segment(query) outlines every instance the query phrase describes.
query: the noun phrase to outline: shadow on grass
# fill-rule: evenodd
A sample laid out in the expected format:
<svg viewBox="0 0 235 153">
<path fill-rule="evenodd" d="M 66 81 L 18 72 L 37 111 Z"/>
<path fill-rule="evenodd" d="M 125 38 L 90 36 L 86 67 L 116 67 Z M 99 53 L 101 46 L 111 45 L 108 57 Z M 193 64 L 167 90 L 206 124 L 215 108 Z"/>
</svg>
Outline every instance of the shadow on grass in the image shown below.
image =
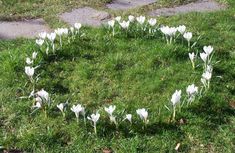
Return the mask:
<svg viewBox="0 0 235 153">
<path fill-rule="evenodd" d="M 69 44 L 65 44 L 62 48 L 63 49 L 58 48 L 55 52 L 54 54 L 50 52 L 50 54 L 48 55 L 45 54 L 43 59 L 44 59 L 45 62 L 49 64 L 51 63 L 64 61 L 65 60 L 73 60 L 76 58 L 84 58 L 89 60 L 94 58 L 95 57 L 88 52 L 94 50 L 99 50 L 99 47 L 95 45 L 94 46 L 94 42 L 98 40 L 95 40 L 87 37 L 82 39 L 80 38 L 78 38 L 74 41 Z"/>
<path fill-rule="evenodd" d="M 102 138 L 103 137 L 111 137 L 109 138 L 117 137 L 132 138 L 136 136 L 136 135 L 143 136 L 150 136 L 161 135 L 165 132 L 168 132 L 175 133 L 175 135 L 180 135 L 181 137 L 185 135 L 178 125 L 174 124 L 161 122 L 157 122 L 147 125 L 146 127 L 142 124 L 137 123 L 132 125 L 128 123 L 119 125 L 118 128 L 113 124 L 107 122 L 105 123 L 101 123 L 98 128 L 99 128 L 98 137 Z M 102 129 L 100 128 L 101 126 L 102 128 Z"/>
<path fill-rule="evenodd" d="M 235 109 L 232 109 L 229 105 L 229 104 L 224 101 L 223 98 L 224 97 L 217 98 L 219 97 L 206 96 L 200 101 L 202 102 L 189 108 L 188 110 L 199 118 L 206 120 L 206 122 L 204 125 L 200 125 L 211 130 L 212 129 L 216 130 L 220 125 L 227 124 L 230 122 L 229 119 L 230 116 L 235 116 Z"/>
</svg>

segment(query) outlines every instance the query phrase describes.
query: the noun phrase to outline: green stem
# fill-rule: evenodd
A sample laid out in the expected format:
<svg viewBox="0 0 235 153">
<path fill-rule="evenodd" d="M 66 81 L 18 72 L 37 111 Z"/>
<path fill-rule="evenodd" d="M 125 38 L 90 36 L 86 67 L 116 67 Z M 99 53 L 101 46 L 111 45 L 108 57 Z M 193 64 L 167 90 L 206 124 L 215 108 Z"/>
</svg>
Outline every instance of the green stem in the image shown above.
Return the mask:
<svg viewBox="0 0 235 153">
<path fill-rule="evenodd" d="M 172 121 L 175 121 L 176 111 L 176 106 L 173 106 L 173 112 Z"/>
<path fill-rule="evenodd" d="M 62 112 L 63 118 L 65 118 L 65 114 L 66 113 Z"/>
<path fill-rule="evenodd" d="M 195 65 L 194 61 L 191 61 L 193 69 L 194 71 L 195 69 Z"/>
<path fill-rule="evenodd" d="M 55 46 L 53 41 L 52 44 L 53 54 L 55 54 Z"/>
<path fill-rule="evenodd" d="M 114 27 L 112 31 L 114 37 L 115 34 Z"/>
<path fill-rule="evenodd" d="M 172 44 L 172 37 L 170 37 L 170 44 Z"/>
<path fill-rule="evenodd" d="M 46 108 L 44 108 L 44 113 L 46 119 L 47 117 L 47 113 Z"/>
<path fill-rule="evenodd" d="M 94 123 L 94 133 L 97 134 L 96 123 Z"/>
<path fill-rule="evenodd" d="M 188 41 L 188 51 L 190 51 L 190 41 Z"/>
<path fill-rule="evenodd" d="M 77 116 L 76 121 L 77 119 L 77 123 L 79 123 L 79 118 Z"/>
<path fill-rule="evenodd" d="M 84 123 L 86 127 L 86 118 L 84 114 Z"/>
<path fill-rule="evenodd" d="M 60 46 L 62 50 L 62 39 L 60 35 Z"/>
<path fill-rule="evenodd" d="M 165 36 L 167 43 L 168 44 L 169 44 L 169 40 L 168 40 L 167 36 Z"/>
</svg>

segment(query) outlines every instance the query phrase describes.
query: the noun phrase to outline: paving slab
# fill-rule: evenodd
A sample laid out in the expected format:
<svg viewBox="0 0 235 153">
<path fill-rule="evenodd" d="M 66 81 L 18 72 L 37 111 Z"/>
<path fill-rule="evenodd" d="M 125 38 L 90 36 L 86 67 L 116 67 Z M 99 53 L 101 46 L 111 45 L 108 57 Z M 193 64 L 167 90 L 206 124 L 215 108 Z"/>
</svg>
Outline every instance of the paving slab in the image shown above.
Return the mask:
<svg viewBox="0 0 235 153">
<path fill-rule="evenodd" d="M 60 18 L 65 22 L 71 25 L 73 25 L 78 22 L 82 24 L 95 27 L 98 26 L 103 25 L 101 24 L 107 22 L 107 21 L 111 16 L 110 14 L 104 11 L 100 11 L 89 7 L 85 7 L 81 8 L 75 9 L 70 12 L 66 12 L 60 15 Z"/>
<path fill-rule="evenodd" d="M 198 1 L 184 5 L 179 6 L 171 8 L 161 8 L 150 12 L 149 15 L 152 16 L 170 16 L 179 14 L 183 14 L 191 12 L 207 12 L 219 10 L 227 8 L 225 6 L 218 3 L 213 0 L 198 0 Z"/>
<path fill-rule="evenodd" d="M 157 0 L 113 0 L 112 2 L 106 5 L 109 9 L 116 10 L 123 10 L 130 9 L 138 7 L 147 5 L 157 2 Z"/>
<path fill-rule="evenodd" d="M 38 33 L 46 31 L 47 32 L 51 31 L 50 30 L 50 28 L 48 27 L 43 19 L 32 19 L 34 20 L 18 21 L 9 22 L 7 21 L 0 21 L 0 39 L 13 39 L 21 37 L 26 38 L 32 38 L 38 35 Z"/>
</svg>

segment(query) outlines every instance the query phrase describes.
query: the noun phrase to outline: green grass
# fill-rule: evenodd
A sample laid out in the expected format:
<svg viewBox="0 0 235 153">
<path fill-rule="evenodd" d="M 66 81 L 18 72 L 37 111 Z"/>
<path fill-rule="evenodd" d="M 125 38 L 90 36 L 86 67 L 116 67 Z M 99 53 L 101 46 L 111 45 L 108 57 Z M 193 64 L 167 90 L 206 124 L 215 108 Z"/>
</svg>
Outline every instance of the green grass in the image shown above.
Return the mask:
<svg viewBox="0 0 235 153">
<path fill-rule="evenodd" d="M 36 47 L 33 40 L 20 39 L 9 41 L 0 41 L 0 103 L 0 145 L 7 149 L 17 149 L 27 152 L 101 152 L 105 149 L 109 149 L 115 152 L 173 152 L 177 143 L 182 143 L 178 151 L 183 152 L 234 152 L 235 144 L 235 111 L 233 107 L 235 99 L 235 51 L 234 47 L 235 33 L 235 2 L 232 0 L 228 1 L 230 7 L 226 10 L 212 13 L 193 13 L 166 18 L 160 17 L 158 22 L 173 25 L 185 24 L 195 35 L 194 41 L 198 35 L 203 35 L 198 44 L 197 49 L 201 49 L 205 45 L 213 45 L 216 52 L 214 56 L 214 61 L 220 61 L 214 68 L 214 72 L 210 90 L 204 97 L 190 106 L 182 109 L 177 115 L 177 121 L 183 119 L 187 121 L 182 126 L 179 122 L 169 123 L 170 113 L 162 106 L 168 103 L 173 92 L 177 89 L 182 89 L 185 93 L 185 87 L 192 83 L 199 84 L 202 69 L 198 68 L 193 73 L 188 57 L 187 48 L 180 41 L 176 44 L 167 46 L 161 37 L 153 38 L 127 38 L 123 35 L 113 38 L 107 35 L 103 29 L 96 29 L 84 28 L 85 36 L 72 44 L 64 47 L 63 51 L 59 51 L 57 56 L 50 56 L 39 62 L 41 66 L 37 71 L 41 78 L 36 89 L 43 88 L 51 93 L 53 102 L 47 119 L 41 111 L 31 115 L 32 100 L 18 98 L 26 95 L 30 92 L 31 87 L 24 73 L 25 57 L 34 51 Z M 135 114 L 135 109 L 143 107 L 148 108 L 150 116 L 150 122 L 146 129 L 142 131 L 140 123 L 135 123 L 132 129 L 126 122 L 121 124 L 118 130 L 109 123 L 106 115 L 102 112 L 101 122 L 98 123 L 98 135 L 94 136 L 90 123 L 85 127 L 82 121 L 77 125 L 74 114 L 68 110 L 66 120 L 63 119 L 61 114 L 56 107 L 58 103 L 66 101 L 69 97 L 70 106 L 79 102 L 85 105 L 89 114 L 95 110 L 114 103 L 117 107 L 116 115 L 122 115 L 123 111 Z M 138 120 L 136 114 L 133 119 Z"/>
</svg>

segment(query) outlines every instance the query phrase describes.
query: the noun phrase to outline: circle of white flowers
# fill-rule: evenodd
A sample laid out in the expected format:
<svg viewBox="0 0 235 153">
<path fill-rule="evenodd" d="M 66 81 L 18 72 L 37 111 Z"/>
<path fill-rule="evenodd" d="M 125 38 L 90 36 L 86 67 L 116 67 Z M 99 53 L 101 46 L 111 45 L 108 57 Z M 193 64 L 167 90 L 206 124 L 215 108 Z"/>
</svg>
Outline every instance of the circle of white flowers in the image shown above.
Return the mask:
<svg viewBox="0 0 235 153">
<path fill-rule="evenodd" d="M 152 18 L 148 19 L 144 16 L 135 17 L 130 15 L 127 20 L 122 20 L 121 15 L 109 21 L 106 26 L 106 29 L 112 33 L 112 37 L 119 33 L 117 32 L 123 31 L 127 32 L 130 31 L 130 27 L 134 25 L 140 30 L 146 32 L 151 35 L 157 32 L 160 32 L 164 38 L 167 44 L 173 44 L 177 38 L 185 39 L 187 42 L 189 51 L 196 46 L 197 42 L 191 43 L 193 35 L 191 32 L 188 32 L 186 26 L 182 25 L 176 27 L 162 26 L 158 25 L 157 20 Z M 200 57 L 203 63 L 203 71 L 201 79 L 202 86 L 199 92 L 199 88 L 193 84 L 189 85 L 186 89 L 187 99 L 182 101 L 181 94 L 182 96 L 182 90 L 176 90 L 173 94 L 170 100 L 171 104 L 171 107 L 165 106 L 168 110 L 172 112 L 171 120 L 174 121 L 176 114 L 177 106 L 182 107 L 184 103 L 190 104 L 198 97 L 202 96 L 203 92 L 209 89 L 212 76 L 213 66 L 212 68 L 213 46 L 203 46 L 203 52 L 200 53 Z M 47 55 L 51 53 L 55 54 L 58 49 L 62 49 L 64 43 L 70 43 L 80 37 L 84 35 L 81 31 L 82 25 L 79 23 L 75 23 L 73 27 L 67 28 L 59 28 L 55 30 L 51 33 L 42 32 L 36 40 L 36 43 L 39 48 L 39 50 L 44 51 Z M 32 92 L 30 94 L 28 98 L 34 98 L 34 103 L 32 107 L 34 110 L 33 112 L 40 109 L 45 111 L 49 108 L 50 104 L 50 96 L 48 92 L 43 89 L 39 90 L 34 89 L 36 84 L 38 80 L 38 76 L 34 76 L 35 74 L 35 70 L 40 66 L 35 66 L 34 67 L 38 52 L 33 52 L 31 57 L 27 57 L 26 60 L 25 72 L 33 86 Z M 76 104 L 78 105 L 73 105 L 70 109 L 75 115 L 78 123 L 81 114 L 83 117 L 85 124 L 87 119 L 91 121 L 94 128 L 94 132 L 97 133 L 96 126 L 100 118 L 100 114 L 98 110 L 93 114 L 87 115 L 85 107 L 80 104 Z M 116 117 L 113 113 L 117 107 L 114 105 L 107 106 L 109 107 L 104 107 L 104 110 L 108 115 L 111 123 L 117 126 L 118 124 Z M 148 116 L 148 112 L 146 108 L 136 109 L 137 114 L 142 121 L 145 126 L 149 123 Z M 193 53 L 189 53 L 189 58 L 191 62 L 193 70 L 195 68 L 195 61 L 197 58 L 197 53 L 191 52 Z M 57 104 L 58 109 L 62 112 L 63 117 L 65 117 L 65 108 L 68 107 L 68 102 Z M 121 121 L 126 120 L 132 124 L 132 114 L 126 114 Z M 67 42 L 63 42 L 63 38 L 66 38 Z"/>
</svg>

